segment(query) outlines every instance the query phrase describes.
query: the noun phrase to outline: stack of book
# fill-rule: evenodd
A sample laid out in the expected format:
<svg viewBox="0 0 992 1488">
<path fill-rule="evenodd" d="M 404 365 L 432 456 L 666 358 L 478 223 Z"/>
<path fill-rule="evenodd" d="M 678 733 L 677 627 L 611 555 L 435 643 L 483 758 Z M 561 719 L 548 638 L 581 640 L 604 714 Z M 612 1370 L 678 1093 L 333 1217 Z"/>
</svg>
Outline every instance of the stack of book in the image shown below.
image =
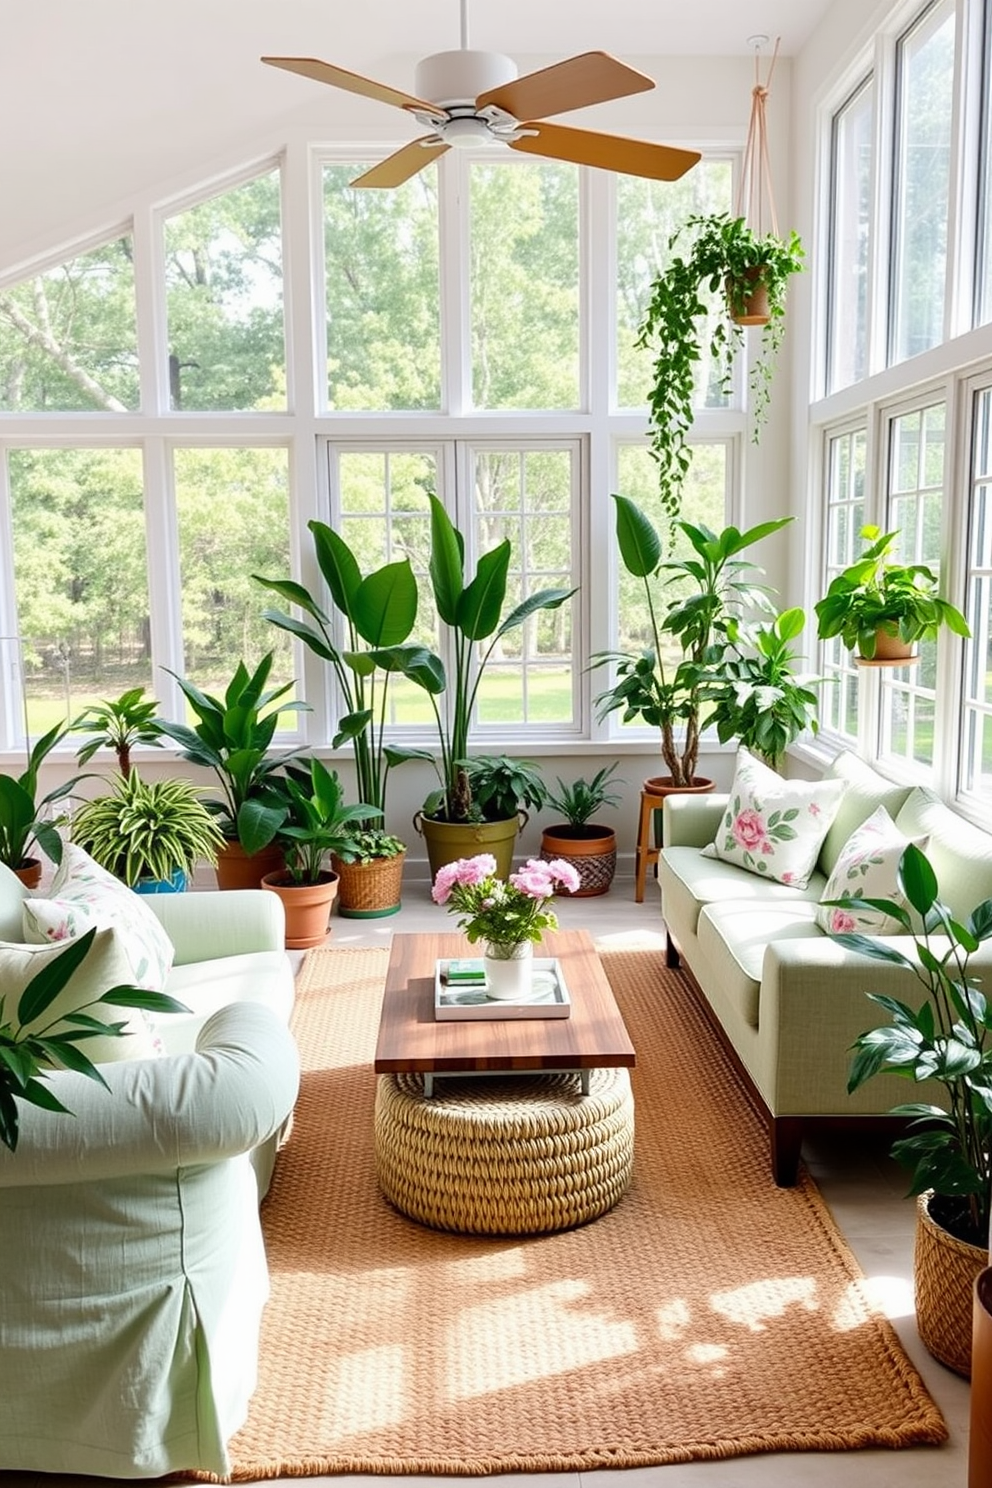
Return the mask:
<svg viewBox="0 0 992 1488">
<path fill-rule="evenodd" d="M 450 959 L 447 964 L 445 981 L 450 988 L 485 990 L 487 983 L 484 961 L 480 958 Z"/>
</svg>

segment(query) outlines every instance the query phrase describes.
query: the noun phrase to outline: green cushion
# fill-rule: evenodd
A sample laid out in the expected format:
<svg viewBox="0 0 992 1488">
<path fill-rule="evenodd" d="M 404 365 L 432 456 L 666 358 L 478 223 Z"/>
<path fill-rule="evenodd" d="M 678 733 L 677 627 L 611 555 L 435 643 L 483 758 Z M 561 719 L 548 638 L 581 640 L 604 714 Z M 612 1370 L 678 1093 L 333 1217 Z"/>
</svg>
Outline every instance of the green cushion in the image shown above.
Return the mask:
<svg viewBox="0 0 992 1488">
<path fill-rule="evenodd" d="M 966 917 L 980 902 L 992 897 L 992 835 L 969 823 L 950 809 L 933 790 L 917 786 L 911 791 L 896 818 L 896 826 L 908 838 L 930 837 L 926 855 L 936 873 L 941 897 L 959 919 Z"/>
<path fill-rule="evenodd" d="M 827 773 L 829 778 L 844 780 L 845 788 L 839 807 L 822 845 L 817 867 L 827 876 L 834 870 L 841 851 L 854 831 L 868 819 L 879 805 L 883 805 L 894 819 L 910 793 L 911 787 L 894 784 L 876 771 L 857 755 L 845 751 L 836 757 Z"/>
</svg>

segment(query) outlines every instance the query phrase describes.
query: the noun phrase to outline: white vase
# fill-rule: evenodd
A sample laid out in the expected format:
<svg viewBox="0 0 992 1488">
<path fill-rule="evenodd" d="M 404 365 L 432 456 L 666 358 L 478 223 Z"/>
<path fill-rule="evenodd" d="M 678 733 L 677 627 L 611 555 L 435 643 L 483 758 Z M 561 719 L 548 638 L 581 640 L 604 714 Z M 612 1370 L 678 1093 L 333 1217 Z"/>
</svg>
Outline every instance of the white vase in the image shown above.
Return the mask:
<svg viewBox="0 0 992 1488">
<path fill-rule="evenodd" d="M 487 996 L 499 1000 L 520 1000 L 529 998 L 532 994 L 533 946 L 529 940 L 518 944 L 486 944 L 484 958 L 487 981 Z"/>
</svg>

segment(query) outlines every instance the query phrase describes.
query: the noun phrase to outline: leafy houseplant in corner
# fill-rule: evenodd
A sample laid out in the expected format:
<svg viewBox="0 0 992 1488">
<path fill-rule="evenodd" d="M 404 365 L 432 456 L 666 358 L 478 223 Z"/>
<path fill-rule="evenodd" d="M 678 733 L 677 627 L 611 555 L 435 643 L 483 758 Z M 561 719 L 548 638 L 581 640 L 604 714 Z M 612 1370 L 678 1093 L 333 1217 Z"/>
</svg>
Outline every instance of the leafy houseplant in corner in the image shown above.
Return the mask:
<svg viewBox="0 0 992 1488">
<path fill-rule="evenodd" d="M 106 1086 L 106 1080 L 78 1045 L 89 1039 L 110 1034 L 124 1036 L 124 1024 L 102 1022 L 86 1010 L 102 1005 L 158 1012 L 188 1012 L 187 1007 L 165 994 L 127 986 L 115 986 L 71 1013 L 38 1027 L 38 1021 L 50 1008 L 87 955 L 97 932 L 95 927 L 67 943 L 66 949 L 33 977 L 20 996 L 15 1016 L 10 1016 L 0 993 L 0 1140 L 12 1153 L 18 1146 L 20 1116 L 18 1099 L 55 1113 L 68 1110 L 45 1082 L 54 1068 L 70 1069 Z"/>
<path fill-rule="evenodd" d="M 883 534 L 877 526 L 864 526 L 860 535 L 869 544 L 858 560 L 833 578 L 825 596 L 815 604 L 819 636 L 822 640 L 839 636 L 845 646 L 869 662 L 899 665 L 915 658 L 915 644 L 922 639 L 933 640 L 943 625 L 964 638 L 972 633 L 961 611 L 939 595 L 937 576 L 924 564 L 900 565 L 888 557 L 900 534 L 897 530 Z"/>
<path fill-rule="evenodd" d="M 879 1073 L 892 1073 L 914 1082 L 931 1081 L 942 1087 L 947 1103 L 911 1102 L 893 1107 L 893 1113 L 910 1119 L 909 1133 L 895 1142 L 892 1155 L 912 1172 L 911 1194 L 918 1196 L 915 1272 L 917 1317 L 920 1335 L 930 1352 L 961 1374 L 969 1373 L 972 1329 L 972 1287 L 977 1274 L 988 1262 L 990 1201 L 992 1190 L 992 1009 L 969 967 L 972 957 L 992 936 L 992 899 L 980 903 L 962 923 L 941 903 L 936 873 L 922 849 L 910 843 L 900 862 L 899 885 L 905 902 L 853 899 L 834 901 L 836 906 L 880 910 L 912 937 L 916 956 L 910 958 L 887 939 L 851 933 L 831 933 L 837 943 L 871 958 L 903 969 L 921 985 L 925 995 L 918 1007 L 889 994 L 867 993 L 889 1015 L 890 1023 L 864 1033 L 856 1040 L 847 1088 L 852 1091 Z"/>
<path fill-rule="evenodd" d="M 722 391 L 732 393 L 735 357 L 744 345 L 744 325 L 763 323 L 759 350 L 752 363 L 750 378 L 752 427 L 755 440 L 766 413 L 775 358 L 783 339 L 786 295 L 790 277 L 802 269 L 804 254 L 799 238 L 793 231 L 787 238 L 754 232 L 744 219 L 726 213 L 690 217 L 669 240 L 670 262 L 653 282 L 648 307 L 639 330 L 637 344 L 653 352 L 653 382 L 648 395 L 652 454 L 657 462 L 662 504 L 671 524 L 679 519 L 684 481 L 692 461 L 687 435 L 692 425 L 699 370 L 704 355 L 715 360 Z M 726 311 L 707 328 L 710 305 L 703 297 L 703 289 L 723 296 Z M 761 316 L 756 317 L 750 300 L 757 290 L 767 299 Z"/>
<path fill-rule="evenodd" d="M 424 652 L 405 674 L 427 693 L 434 711 L 440 749 L 439 758 L 427 750 L 391 748 L 387 751 L 391 764 L 413 759 L 429 759 L 437 772 L 440 788 L 429 795 L 415 822 L 425 839 L 432 875 L 444 864 L 465 854 L 465 827 L 480 829 L 488 822 L 510 822 L 508 845 L 500 850 L 511 854 L 517 828 L 516 806 L 507 819 L 494 814 L 505 807 L 504 791 L 493 790 L 484 809 L 475 796 L 485 786 L 478 769 L 473 777 L 468 766 L 470 729 L 480 684 L 493 652 L 505 636 L 541 610 L 556 609 L 574 594 L 574 589 L 555 588 L 535 591 L 503 617 L 512 545 L 507 538 L 479 558 L 474 575 L 465 582 L 465 542 L 437 497 L 431 494 L 431 554 L 429 570 L 438 620 L 449 638 L 453 674 L 450 680 L 440 657 Z M 496 850 L 496 845 L 476 831 L 475 840 Z"/>
<path fill-rule="evenodd" d="M 733 621 L 728 625 L 728 638 L 731 648 L 717 671 L 715 679 L 703 685 L 703 699 L 712 706 L 707 721 L 716 728 L 720 743 L 735 740 L 776 770 L 780 770 L 786 748 L 807 729 L 815 734 L 818 729 L 818 694 L 813 688 L 824 679 L 794 671 L 795 658 L 789 644 L 805 629 L 805 615 L 801 608 L 792 608 L 776 616 L 770 625 L 748 628 Z"/>
<path fill-rule="evenodd" d="M 66 728 L 60 724 L 38 739 L 29 753 L 27 769 L 17 777 L 0 773 L 0 861 L 16 873 L 28 887 L 35 887 L 40 880 L 42 868 L 41 860 L 31 854 L 36 843 L 56 865 L 62 861 L 62 842 L 57 822 L 46 817 L 46 812 L 56 802 L 65 798 L 82 777 L 76 776 L 39 798 L 38 778 L 41 765 L 51 751 L 65 736 Z"/>
<path fill-rule="evenodd" d="M 734 645 L 739 621 L 747 609 L 771 609 L 767 588 L 755 581 L 756 565 L 737 556 L 793 520 L 785 517 L 742 531 L 731 525 L 719 533 L 681 521 L 678 526 L 692 550 L 687 557 L 662 562 L 662 540 L 647 515 L 628 498 L 615 494 L 617 542 L 626 571 L 642 581 L 647 619 L 647 644 L 635 650 L 596 654 L 592 665 L 613 664 L 618 680 L 596 698 L 600 718 L 619 710 L 625 723 L 639 719 L 660 731 L 661 754 L 668 774 L 645 783 L 652 794 L 670 789 L 713 789 L 713 782 L 696 776 L 706 687 L 718 677 L 720 664 Z"/>
<path fill-rule="evenodd" d="M 162 721 L 162 732 L 181 746 L 183 759 L 211 770 L 221 786 L 222 798 L 204 803 L 216 814 L 226 842 L 218 857 L 217 874 L 219 888 L 257 887 L 264 873 L 280 866 L 281 849 L 274 839 L 287 814 L 286 795 L 280 790 L 277 772 L 298 751 L 289 751 L 279 756 L 268 755 L 281 713 L 306 708 L 306 703 L 281 701 L 294 683 L 265 690 L 275 655 L 270 651 L 251 675 L 241 660 L 222 698 L 201 691 L 186 679 L 176 678 L 197 719 L 193 727 Z"/>
<path fill-rule="evenodd" d="M 114 779 L 110 794 L 84 802 L 72 818 L 71 836 L 96 862 L 141 893 L 183 890 L 201 859 L 213 866 L 225 839 L 215 817 L 206 809 L 195 786 L 180 778 L 146 782 L 133 770 Z"/>
<path fill-rule="evenodd" d="M 307 762 L 288 763 L 281 787 L 285 793 L 286 813 L 276 835 L 285 855 L 285 867 L 263 875 L 262 886 L 278 895 L 286 912 L 286 946 L 291 949 L 304 949 L 320 944 L 327 935 L 329 918 L 338 883 L 337 874 L 324 865 L 328 854 L 349 852 L 353 830 L 379 814 L 369 802 L 345 807 L 342 786 L 336 772 L 330 772 L 316 757 Z"/>
<path fill-rule="evenodd" d="M 589 781 L 581 777 L 568 785 L 558 777 L 556 790 L 546 789 L 546 804 L 558 812 L 564 820 L 542 830 L 541 858 L 545 860 L 558 860 L 570 863 L 579 875 L 579 887 L 573 891 L 576 897 L 596 896 L 608 892 L 615 873 L 617 848 L 615 830 L 591 819 L 602 806 L 619 806 L 621 796 L 609 787 L 619 763 L 602 767 Z"/>
<path fill-rule="evenodd" d="M 346 845 L 331 854 L 331 864 L 338 877 L 338 909 L 343 918 L 359 919 L 384 917 L 398 912 L 401 907 L 401 894 L 406 845 L 402 840 L 380 828 L 362 827 L 349 834 Z"/>
</svg>

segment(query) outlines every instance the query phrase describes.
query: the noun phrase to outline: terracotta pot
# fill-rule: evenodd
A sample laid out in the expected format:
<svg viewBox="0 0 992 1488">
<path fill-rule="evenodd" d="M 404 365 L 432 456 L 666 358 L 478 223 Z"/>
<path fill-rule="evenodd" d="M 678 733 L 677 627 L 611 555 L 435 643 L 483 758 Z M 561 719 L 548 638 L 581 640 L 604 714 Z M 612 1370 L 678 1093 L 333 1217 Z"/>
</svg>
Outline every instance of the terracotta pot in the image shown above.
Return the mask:
<svg viewBox="0 0 992 1488">
<path fill-rule="evenodd" d="M 453 823 L 433 820 L 418 812 L 413 819 L 414 828 L 425 840 L 432 879 L 441 867 L 461 859 L 487 853 L 495 856 L 497 876 L 505 879 L 511 871 L 514 846 L 518 832 L 526 823 L 528 816 L 522 809 L 516 816 L 502 821 L 471 823 Z"/>
<path fill-rule="evenodd" d="M 979 1273 L 974 1286 L 970 1414 L 968 1488 L 992 1488 L 992 1266 L 987 1266 Z"/>
<path fill-rule="evenodd" d="M 918 659 L 915 645 L 904 641 L 899 634 L 893 635 L 882 627 L 876 630 L 874 662 L 900 665 Z"/>
<path fill-rule="evenodd" d="M 254 855 L 247 855 L 240 842 L 233 840 L 225 843 L 218 851 L 216 869 L 215 868 L 218 890 L 259 888 L 265 874 L 276 872 L 283 868 L 285 860 L 282 849 L 277 844 L 272 844 Z"/>
<path fill-rule="evenodd" d="M 759 278 L 762 269 L 757 266 L 745 272 L 742 282 L 735 281 L 728 275 L 725 280 L 729 313 L 736 324 L 760 326 L 767 324 L 771 319 L 767 287 Z M 743 308 L 737 312 L 734 304 L 741 304 Z"/>
<path fill-rule="evenodd" d="M 540 857 L 544 860 L 562 859 L 575 868 L 580 878 L 580 887 L 572 894 L 560 890 L 564 897 L 587 897 L 607 893 L 615 874 L 617 853 L 616 836 L 614 830 L 596 826 L 574 827 L 567 824 L 558 824 L 543 831 Z"/>
<path fill-rule="evenodd" d="M 975 1280 L 989 1261 L 988 1249 L 958 1239 L 940 1225 L 931 1212 L 934 1195 L 928 1192 L 919 1196 L 917 1203 L 917 1222 L 914 1255 L 914 1283 L 918 1332 L 929 1353 L 964 1378 L 970 1378 Z"/>
<path fill-rule="evenodd" d="M 401 889 L 405 856 L 405 851 L 389 858 L 376 858 L 366 862 L 345 862 L 333 853 L 331 859 L 332 865 L 338 876 L 338 911 L 343 917 L 356 919 L 385 917 L 397 913 L 401 907 Z"/>
<path fill-rule="evenodd" d="M 261 887 L 276 894 L 283 903 L 286 919 L 285 945 L 289 949 L 307 949 L 322 944 L 329 932 L 329 920 L 333 901 L 338 892 L 338 876 L 330 871 L 323 872 L 318 883 L 296 885 L 286 869 L 264 875 Z"/>
<path fill-rule="evenodd" d="M 669 795 L 676 794 L 705 794 L 713 792 L 715 788 L 715 782 L 705 777 L 695 777 L 692 784 L 688 786 L 674 785 L 671 776 L 649 777 L 643 782 L 643 789 L 646 793 L 657 795 L 663 799 Z"/>
<path fill-rule="evenodd" d="M 41 860 L 33 858 L 26 858 L 14 871 L 18 878 L 27 889 L 34 889 L 39 885 L 42 874 L 42 865 Z"/>
</svg>

